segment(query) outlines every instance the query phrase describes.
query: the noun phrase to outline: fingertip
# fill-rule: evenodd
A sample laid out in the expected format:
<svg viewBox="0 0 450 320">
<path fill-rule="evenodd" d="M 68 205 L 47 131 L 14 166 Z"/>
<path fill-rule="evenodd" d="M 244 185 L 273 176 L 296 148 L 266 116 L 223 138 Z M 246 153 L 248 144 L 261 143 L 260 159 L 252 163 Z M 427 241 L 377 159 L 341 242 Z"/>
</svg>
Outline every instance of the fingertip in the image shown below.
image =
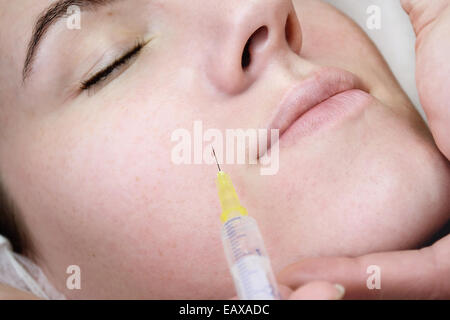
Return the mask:
<svg viewBox="0 0 450 320">
<path fill-rule="evenodd" d="M 337 291 L 336 300 L 338 300 L 342 299 L 345 295 L 345 291 L 346 291 L 344 286 L 340 284 L 337 283 L 335 284 L 334 285 Z"/>
<path fill-rule="evenodd" d="M 345 288 L 340 284 L 334 284 L 324 281 L 314 281 L 316 282 L 311 282 L 303 286 L 296 290 L 289 296 L 289 300 L 339 300 L 343 298 L 345 294 Z"/>
<path fill-rule="evenodd" d="M 278 287 L 281 297 L 283 300 L 287 300 L 289 298 L 293 291 L 291 288 L 282 284 L 278 284 Z"/>
<path fill-rule="evenodd" d="M 412 9 L 412 5 L 413 5 L 411 0 L 400 0 L 401 5 L 404 11 L 408 14 L 410 13 Z"/>
<path fill-rule="evenodd" d="M 292 288 L 296 288 L 303 284 L 303 277 L 310 273 L 310 268 L 307 267 L 307 262 L 305 265 L 305 261 L 301 261 L 290 265 L 286 267 L 280 272 L 277 275 L 277 282 L 285 286 Z M 305 267 L 306 264 L 306 269 Z"/>
</svg>

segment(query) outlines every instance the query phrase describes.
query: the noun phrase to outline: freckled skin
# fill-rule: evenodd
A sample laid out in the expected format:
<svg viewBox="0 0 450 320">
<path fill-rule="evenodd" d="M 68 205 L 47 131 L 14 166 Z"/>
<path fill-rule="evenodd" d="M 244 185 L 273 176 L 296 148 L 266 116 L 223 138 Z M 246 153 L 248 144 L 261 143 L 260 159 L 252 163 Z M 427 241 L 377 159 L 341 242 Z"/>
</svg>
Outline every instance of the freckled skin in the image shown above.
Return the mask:
<svg viewBox="0 0 450 320">
<path fill-rule="evenodd" d="M 56 28 L 50 33 L 35 62 L 33 75 L 25 89 L 21 87 L 21 64 L 24 59 L 27 38 L 31 35 L 32 22 L 50 0 L 0 1 L 0 109 L 0 173 L 7 188 L 22 211 L 29 234 L 39 253 L 36 260 L 54 285 L 69 298 L 231 298 L 234 290 L 223 252 L 220 236 L 220 210 L 215 188 L 216 165 L 176 165 L 171 161 L 172 131 L 181 128 L 192 130 L 194 120 L 202 120 L 204 128 L 259 128 L 266 123 L 289 86 L 319 66 L 332 66 L 352 72 L 360 78 L 376 100 L 362 112 L 333 127 L 316 133 L 280 150 L 280 170 L 275 176 L 260 176 L 258 166 L 225 165 L 223 169 L 231 176 L 242 203 L 260 226 L 275 272 L 305 256 L 330 255 L 356 255 L 376 251 L 416 247 L 438 229 L 445 220 L 450 206 L 449 167 L 436 147 L 427 128 L 394 78 L 378 51 L 359 28 L 335 9 L 317 0 L 279 1 L 191 0 L 188 7 L 184 2 L 138 0 L 120 1 L 106 9 L 82 14 L 82 29 L 75 34 Z M 154 33 L 155 37 L 126 69 L 91 95 L 84 93 L 72 100 L 64 100 L 64 93 L 112 47 L 135 44 L 135 35 Z M 251 34 L 265 24 L 268 28 L 270 45 L 255 53 L 246 72 L 241 69 L 242 50 Z M 300 56 L 283 42 L 285 17 L 295 9 L 302 30 L 292 37 L 301 44 Z M 66 267 L 79 264 L 82 272 L 82 291 L 65 290 Z"/>
</svg>

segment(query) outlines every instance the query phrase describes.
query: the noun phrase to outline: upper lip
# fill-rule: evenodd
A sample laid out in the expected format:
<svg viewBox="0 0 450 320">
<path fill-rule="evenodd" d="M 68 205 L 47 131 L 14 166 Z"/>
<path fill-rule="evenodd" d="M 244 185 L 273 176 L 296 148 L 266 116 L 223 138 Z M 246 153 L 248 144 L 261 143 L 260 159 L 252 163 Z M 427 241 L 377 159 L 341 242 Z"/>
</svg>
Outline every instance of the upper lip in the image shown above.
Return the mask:
<svg viewBox="0 0 450 320">
<path fill-rule="evenodd" d="M 289 127 L 299 118 L 309 110 L 335 95 L 349 90 L 356 89 L 367 91 L 360 80 L 353 73 L 340 69 L 332 67 L 322 67 L 303 80 L 296 83 L 289 88 L 276 109 L 274 115 L 270 120 L 267 128 L 269 133 L 273 129 L 278 129 L 280 138 Z M 271 144 L 269 140 L 268 150 Z"/>
</svg>

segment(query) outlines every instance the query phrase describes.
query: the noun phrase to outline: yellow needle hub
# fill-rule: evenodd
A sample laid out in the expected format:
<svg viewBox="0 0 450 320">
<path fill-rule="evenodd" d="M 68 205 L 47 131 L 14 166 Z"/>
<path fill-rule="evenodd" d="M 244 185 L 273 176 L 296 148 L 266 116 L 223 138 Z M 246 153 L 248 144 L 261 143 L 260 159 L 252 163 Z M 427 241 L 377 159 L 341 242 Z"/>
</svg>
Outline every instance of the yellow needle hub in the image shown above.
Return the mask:
<svg viewBox="0 0 450 320">
<path fill-rule="evenodd" d="M 217 175 L 216 183 L 218 194 L 222 209 L 221 220 L 223 224 L 230 219 L 235 217 L 248 215 L 247 210 L 241 205 L 238 197 L 234 187 L 230 178 L 225 172 L 219 171 Z"/>
</svg>

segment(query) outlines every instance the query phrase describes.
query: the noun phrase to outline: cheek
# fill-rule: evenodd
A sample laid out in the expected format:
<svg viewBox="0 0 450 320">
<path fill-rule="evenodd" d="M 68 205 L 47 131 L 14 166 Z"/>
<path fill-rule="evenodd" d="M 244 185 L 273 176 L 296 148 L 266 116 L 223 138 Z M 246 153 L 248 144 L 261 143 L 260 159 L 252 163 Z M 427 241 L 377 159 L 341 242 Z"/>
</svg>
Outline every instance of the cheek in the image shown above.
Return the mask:
<svg viewBox="0 0 450 320">
<path fill-rule="evenodd" d="M 139 110 L 138 106 L 121 107 L 110 106 L 112 112 L 92 117 L 87 121 L 72 122 L 68 131 L 67 120 L 63 126 L 50 121 L 45 124 L 46 133 L 27 152 L 26 158 L 30 160 L 22 172 L 34 182 L 24 188 L 24 197 L 31 195 L 24 210 L 34 214 L 27 216 L 28 223 L 34 226 L 32 232 L 59 284 L 64 282 L 67 265 L 78 264 L 84 271 L 85 289 L 84 296 L 90 292 L 96 292 L 100 282 L 103 289 L 111 277 L 138 296 L 171 297 L 172 292 L 179 292 L 185 288 L 205 288 L 202 297 L 210 294 L 211 282 L 220 282 L 215 273 L 226 274 L 226 263 L 221 250 L 219 208 L 214 182 L 215 167 L 190 165 L 176 166 L 171 162 L 171 151 L 170 130 L 177 121 L 170 114 L 158 113 L 151 116 L 162 120 L 152 121 L 132 110 Z M 206 272 L 199 272 L 198 261 L 210 266 Z M 109 294 L 118 291 L 110 287 Z"/>
<path fill-rule="evenodd" d="M 394 250 L 416 247 L 442 223 L 448 202 L 448 184 L 440 176 L 446 176 L 442 161 L 436 149 L 406 119 L 395 115 L 379 103 L 369 107 L 363 115 L 341 127 L 301 140 L 294 146 L 280 150 L 280 169 L 277 175 L 256 181 L 249 189 L 258 194 L 267 194 L 276 190 L 271 197 L 259 197 L 248 206 L 260 212 L 262 227 L 268 247 L 285 249 L 272 256 L 281 260 L 295 262 L 305 256 L 326 255 L 360 255 L 370 252 Z M 277 234 L 274 230 L 283 230 Z"/>
</svg>

